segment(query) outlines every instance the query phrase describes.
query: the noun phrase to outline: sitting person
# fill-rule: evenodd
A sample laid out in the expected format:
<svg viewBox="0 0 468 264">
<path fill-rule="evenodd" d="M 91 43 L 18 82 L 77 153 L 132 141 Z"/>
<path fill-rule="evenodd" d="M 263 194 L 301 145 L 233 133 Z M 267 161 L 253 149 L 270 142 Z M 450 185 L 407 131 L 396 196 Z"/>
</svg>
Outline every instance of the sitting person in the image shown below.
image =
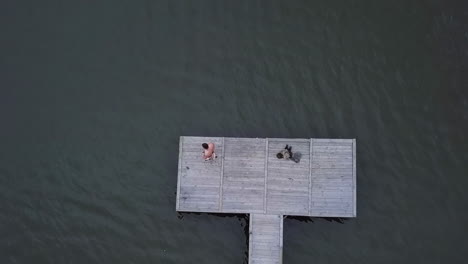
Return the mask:
<svg viewBox="0 0 468 264">
<path fill-rule="evenodd" d="M 202 146 L 204 150 L 203 153 L 203 157 L 207 162 L 207 160 L 211 160 L 217 157 L 214 151 L 215 150 L 215 146 L 214 143 L 203 143 Z"/>
<path fill-rule="evenodd" d="M 279 159 L 290 159 L 293 155 L 291 150 L 292 148 L 292 146 L 285 145 L 287 146 L 286 147 L 278 153 L 277 153 L 276 157 Z"/>
</svg>

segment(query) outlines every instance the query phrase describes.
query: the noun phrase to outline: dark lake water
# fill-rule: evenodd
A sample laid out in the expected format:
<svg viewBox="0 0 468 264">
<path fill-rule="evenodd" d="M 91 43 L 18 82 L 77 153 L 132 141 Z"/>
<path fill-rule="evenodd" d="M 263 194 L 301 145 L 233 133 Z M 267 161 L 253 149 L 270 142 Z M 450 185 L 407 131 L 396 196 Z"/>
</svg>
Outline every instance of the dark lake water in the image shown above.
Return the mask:
<svg viewBox="0 0 468 264">
<path fill-rule="evenodd" d="M 342 221 L 286 219 L 284 225 L 284 263 L 464 263 L 467 256 L 468 233 L 468 7 L 463 1 L 343 1 L 254 0 L 226 1 L 15 1 L 5 0 L 0 5 L 0 263 L 245 263 L 247 250 L 246 217 L 199 214 L 176 214 L 175 208 L 179 135 L 229 136 L 246 137 L 357 138 L 358 218 Z"/>
</svg>

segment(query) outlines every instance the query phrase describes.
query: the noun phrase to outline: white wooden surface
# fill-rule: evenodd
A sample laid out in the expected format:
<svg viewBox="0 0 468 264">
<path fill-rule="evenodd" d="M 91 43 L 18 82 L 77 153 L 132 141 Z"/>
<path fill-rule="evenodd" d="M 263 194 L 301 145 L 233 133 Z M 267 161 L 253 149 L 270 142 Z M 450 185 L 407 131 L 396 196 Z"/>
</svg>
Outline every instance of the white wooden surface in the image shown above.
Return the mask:
<svg viewBox="0 0 468 264">
<path fill-rule="evenodd" d="M 238 138 L 225 138 L 224 148 L 225 152 L 224 159 L 224 164 L 222 200 L 221 212 L 225 212 L 264 212 L 264 202 L 265 162 L 265 149 L 266 139 Z"/>
<path fill-rule="evenodd" d="M 289 139 L 271 138 L 267 139 L 249 138 L 195 137 L 180 137 L 179 165 L 176 210 L 181 211 L 233 213 L 258 213 L 288 215 L 331 217 L 356 217 L 356 160 L 355 151 L 357 142 L 353 139 Z M 301 153 L 302 157 L 299 163 L 288 160 L 277 159 L 276 154 L 287 145 L 292 146 L 292 151 Z M 218 159 L 211 161 L 205 161 L 201 158 L 202 152 L 201 144 L 205 142 L 211 142 L 215 143 Z"/>
<path fill-rule="evenodd" d="M 310 154 L 310 140 L 306 139 L 302 140 L 297 140 L 292 142 L 287 139 L 269 139 L 268 155 L 267 186 L 267 214 L 296 215 L 308 215 L 309 200 Z M 276 154 L 288 144 L 292 147 L 292 152 L 297 152 L 301 153 L 302 157 L 299 163 L 296 163 L 291 160 L 277 159 Z"/>
<path fill-rule="evenodd" d="M 228 213 L 250 213 L 249 240 L 249 263 L 262 264 L 282 263 L 283 233 L 283 215 L 315 216 L 326 217 L 356 217 L 356 139 L 291 139 L 271 138 L 267 139 L 249 138 L 199 137 L 180 137 L 176 211 Z M 275 155 L 287 145 L 292 146 L 292 152 L 299 152 L 302 156 L 299 164 L 289 160 L 278 160 Z M 214 142 L 218 159 L 205 162 L 202 157 L 202 143 Z"/>
<path fill-rule="evenodd" d="M 311 202 L 309 216 L 336 217 L 351 217 L 355 216 L 354 207 L 355 209 L 354 188 L 354 167 L 353 158 L 354 140 L 350 139 L 348 140 L 316 139 L 312 139 L 313 146 L 311 164 Z"/>
<path fill-rule="evenodd" d="M 219 202 L 220 200 L 220 190 L 222 173 L 223 151 L 223 138 L 184 137 L 181 137 L 181 144 L 182 154 L 180 155 L 178 179 L 179 183 L 178 192 L 178 199 L 179 199 L 177 211 L 208 212 L 220 212 Z M 213 142 L 215 145 L 215 151 L 220 158 L 210 161 L 204 161 L 202 158 L 202 142 Z"/>
<path fill-rule="evenodd" d="M 282 215 L 252 214 L 250 214 L 249 227 L 249 264 L 278 264 L 282 263 L 283 227 L 283 219 Z"/>
</svg>

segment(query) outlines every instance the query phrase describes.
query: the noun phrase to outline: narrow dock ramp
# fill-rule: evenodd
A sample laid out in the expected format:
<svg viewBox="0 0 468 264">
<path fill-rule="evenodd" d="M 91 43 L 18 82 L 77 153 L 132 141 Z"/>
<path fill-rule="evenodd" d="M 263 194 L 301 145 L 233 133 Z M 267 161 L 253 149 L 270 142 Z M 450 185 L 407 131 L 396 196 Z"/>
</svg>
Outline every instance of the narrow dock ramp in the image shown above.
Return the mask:
<svg viewBox="0 0 468 264">
<path fill-rule="evenodd" d="M 251 214 L 250 214 L 249 227 L 249 264 L 278 264 L 282 263 L 283 233 L 283 215 Z"/>
</svg>

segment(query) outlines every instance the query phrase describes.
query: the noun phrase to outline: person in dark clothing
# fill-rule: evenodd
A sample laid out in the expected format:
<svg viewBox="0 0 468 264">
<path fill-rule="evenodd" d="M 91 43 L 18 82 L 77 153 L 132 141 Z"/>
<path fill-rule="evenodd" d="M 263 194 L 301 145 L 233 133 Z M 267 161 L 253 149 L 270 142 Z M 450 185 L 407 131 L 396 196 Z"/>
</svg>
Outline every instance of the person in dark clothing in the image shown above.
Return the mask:
<svg viewBox="0 0 468 264">
<path fill-rule="evenodd" d="M 286 147 L 278 153 L 277 153 L 276 157 L 279 159 L 289 159 L 293 156 L 292 151 L 292 146 L 286 145 Z"/>
<path fill-rule="evenodd" d="M 291 158 L 293 156 L 292 152 L 291 149 L 292 151 L 292 146 L 290 146 L 286 145 L 285 149 L 287 150 Z"/>
</svg>

